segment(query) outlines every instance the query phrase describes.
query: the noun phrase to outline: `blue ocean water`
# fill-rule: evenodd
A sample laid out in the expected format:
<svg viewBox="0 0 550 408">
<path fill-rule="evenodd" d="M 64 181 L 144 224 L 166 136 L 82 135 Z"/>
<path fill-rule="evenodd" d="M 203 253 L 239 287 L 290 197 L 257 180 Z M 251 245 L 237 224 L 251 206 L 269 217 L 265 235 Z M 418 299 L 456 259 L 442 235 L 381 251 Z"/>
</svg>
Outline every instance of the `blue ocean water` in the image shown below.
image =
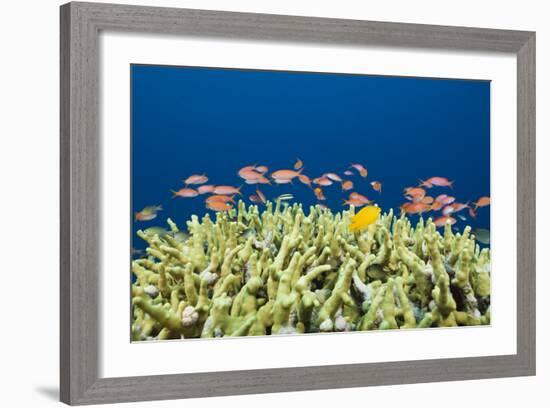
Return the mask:
<svg viewBox="0 0 550 408">
<path fill-rule="evenodd" d="M 298 157 L 304 162 L 304 173 L 312 179 L 330 171 L 354 182 L 354 190 L 373 200 L 385 211 L 392 208 L 399 213 L 405 187 L 418 185 L 418 180 L 438 175 L 454 181 L 453 188 L 435 187 L 426 191 L 428 195 L 448 194 L 456 197 L 458 202 L 472 201 L 490 194 L 490 81 L 482 81 L 316 73 L 138 65 L 131 65 L 132 210 L 133 248 L 144 248 L 146 244 L 134 235 L 137 230 L 153 226 L 165 226 L 169 216 L 182 228 L 192 214 L 205 215 L 204 195 L 193 198 L 172 198 L 171 191 L 184 187 L 182 180 L 193 174 L 207 174 L 208 184 L 241 186 L 244 199 L 255 193 L 257 185 L 246 185 L 236 172 L 246 165 L 267 165 L 270 172 L 280 169 L 291 169 Z M 295 179 L 292 184 L 259 186 L 269 200 L 287 192 L 306 206 L 317 202 L 312 190 Z M 349 194 L 336 183 L 323 189 L 327 199 L 324 203 L 333 210 L 341 210 L 343 201 Z M 456 228 L 461 229 L 465 224 L 489 229 L 490 207 L 479 208 L 476 219 L 471 219 L 465 210 L 466 222 L 457 218 Z M 133 213 L 148 205 L 161 205 L 165 209 L 152 221 L 134 221 Z M 362 163 L 368 170 L 368 178 L 343 176 L 351 163 Z M 374 180 L 382 182 L 382 193 L 375 192 L 369 183 Z"/>
</svg>

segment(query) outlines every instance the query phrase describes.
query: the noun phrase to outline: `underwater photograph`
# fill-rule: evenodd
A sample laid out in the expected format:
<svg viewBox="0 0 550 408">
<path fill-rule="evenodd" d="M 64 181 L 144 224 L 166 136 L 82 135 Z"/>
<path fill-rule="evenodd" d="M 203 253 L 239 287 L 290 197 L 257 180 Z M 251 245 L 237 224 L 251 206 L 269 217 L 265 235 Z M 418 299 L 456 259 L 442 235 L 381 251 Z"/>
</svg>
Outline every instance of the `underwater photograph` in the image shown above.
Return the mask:
<svg viewBox="0 0 550 408">
<path fill-rule="evenodd" d="M 131 341 L 146 341 L 276 335 L 299 335 L 375 330 L 437 328 L 490 325 L 491 265 L 490 242 L 490 81 L 457 79 L 132 64 L 130 68 L 131 88 Z"/>
</svg>

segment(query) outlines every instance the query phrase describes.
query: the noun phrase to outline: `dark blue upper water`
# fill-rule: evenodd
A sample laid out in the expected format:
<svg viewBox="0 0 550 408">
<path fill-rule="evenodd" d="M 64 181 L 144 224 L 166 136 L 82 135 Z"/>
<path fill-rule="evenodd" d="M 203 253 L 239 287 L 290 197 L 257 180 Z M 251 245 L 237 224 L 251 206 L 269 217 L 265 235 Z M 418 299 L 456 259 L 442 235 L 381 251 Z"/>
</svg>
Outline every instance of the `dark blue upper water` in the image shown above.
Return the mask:
<svg viewBox="0 0 550 408">
<path fill-rule="evenodd" d="M 297 157 L 303 161 L 305 174 L 312 178 L 327 172 L 343 173 L 351 163 L 362 163 L 368 170 L 368 178 L 346 177 L 355 183 L 354 190 L 374 200 L 385 210 L 396 209 L 404 202 L 403 188 L 418 185 L 418 180 L 440 175 L 454 181 L 453 189 L 436 187 L 426 191 L 433 196 L 443 193 L 455 196 L 460 203 L 490 194 L 490 81 L 481 81 L 247 70 L 131 65 L 132 105 L 132 207 L 135 212 L 149 205 L 162 205 L 164 209 L 155 220 L 144 222 L 133 222 L 134 231 L 151 226 L 166 226 L 165 221 L 169 216 L 182 227 L 191 214 L 203 215 L 207 210 L 204 204 L 205 196 L 172 199 L 171 191 L 184 187 L 182 180 L 192 174 L 207 174 L 210 184 L 241 186 L 244 198 L 254 193 L 257 186 L 243 184 L 236 171 L 247 165 L 260 164 L 269 166 L 269 173 L 278 169 L 291 169 Z M 258 187 L 270 199 L 287 192 L 306 205 L 317 203 L 312 190 L 296 180 L 291 184 Z M 323 188 L 327 199 L 324 203 L 334 210 L 343 210 L 342 201 L 350 192 L 342 192 L 340 184 Z M 467 225 L 489 228 L 489 207 L 479 208 L 477 219 L 471 220 L 465 210 L 466 221 L 458 220 L 456 227 Z M 369 184 L 373 179 L 383 183 L 382 194 L 375 192 Z M 143 248 L 145 244 L 134 238 L 133 247 Z"/>
</svg>

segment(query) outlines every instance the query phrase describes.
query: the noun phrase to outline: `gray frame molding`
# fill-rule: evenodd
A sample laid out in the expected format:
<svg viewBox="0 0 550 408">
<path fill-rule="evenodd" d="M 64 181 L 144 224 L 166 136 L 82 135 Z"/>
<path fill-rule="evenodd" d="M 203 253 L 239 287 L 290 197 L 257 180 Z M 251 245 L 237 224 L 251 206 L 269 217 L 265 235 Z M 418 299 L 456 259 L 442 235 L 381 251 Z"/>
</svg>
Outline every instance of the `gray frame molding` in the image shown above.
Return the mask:
<svg viewBox="0 0 550 408">
<path fill-rule="evenodd" d="M 87 3 L 69 3 L 61 7 L 61 101 L 60 124 L 61 215 L 60 344 L 60 373 L 61 401 L 70 404 L 89 404 L 337 388 L 534 375 L 535 371 L 535 32 L 393 23 L 151 7 Z M 345 44 L 357 46 L 374 45 L 515 53 L 517 57 L 517 147 L 517 209 L 518 213 L 517 268 L 517 354 L 502 356 L 273 369 L 119 378 L 100 378 L 98 374 L 98 344 L 99 212 L 99 166 L 100 158 L 98 124 L 98 35 L 101 30 L 110 30 L 279 41 Z"/>
</svg>

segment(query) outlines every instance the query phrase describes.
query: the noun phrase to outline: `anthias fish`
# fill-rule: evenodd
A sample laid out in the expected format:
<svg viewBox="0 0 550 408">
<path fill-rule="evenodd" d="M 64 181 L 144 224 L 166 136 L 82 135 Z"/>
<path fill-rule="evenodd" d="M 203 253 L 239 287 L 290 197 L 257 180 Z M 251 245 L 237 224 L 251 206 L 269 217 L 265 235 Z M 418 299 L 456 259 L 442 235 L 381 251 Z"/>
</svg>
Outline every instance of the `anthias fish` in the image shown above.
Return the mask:
<svg viewBox="0 0 550 408">
<path fill-rule="evenodd" d="M 240 187 L 238 188 L 231 186 L 227 186 L 223 185 L 221 186 L 216 186 L 213 192 L 214 194 L 219 195 L 233 195 L 235 194 L 242 195 L 240 191 Z"/>
<path fill-rule="evenodd" d="M 368 172 L 366 168 L 361 164 L 357 163 L 353 164 L 351 164 L 350 167 L 351 167 L 358 171 L 361 176 L 361 177 L 366 178 L 368 174 Z"/>
<path fill-rule="evenodd" d="M 297 158 L 295 163 L 293 167 L 294 167 L 295 170 L 298 170 L 302 168 L 303 166 L 303 162 L 298 158 Z"/>
<path fill-rule="evenodd" d="M 475 209 L 482 207 L 484 207 L 490 205 L 490 197 L 486 196 L 480 198 L 474 203 Z"/>
<path fill-rule="evenodd" d="M 433 186 L 444 187 L 448 187 L 452 188 L 454 181 L 450 181 L 446 178 L 445 177 L 441 177 L 435 176 L 437 177 L 432 177 L 425 181 L 427 183 L 432 185 Z"/>
<path fill-rule="evenodd" d="M 183 188 L 177 191 L 171 190 L 172 194 L 173 194 L 172 198 L 178 197 L 187 198 L 195 197 L 199 195 L 198 191 L 194 189 L 190 188 Z"/>
<path fill-rule="evenodd" d="M 434 224 L 438 227 L 442 227 L 449 223 L 452 225 L 453 225 L 456 223 L 456 219 L 450 216 L 446 215 L 435 219 L 434 222 Z"/>
<path fill-rule="evenodd" d="M 372 188 L 376 191 L 380 193 L 382 192 L 382 183 L 378 181 L 373 181 L 369 184 L 371 184 Z"/>
<path fill-rule="evenodd" d="M 361 210 L 351 219 L 351 223 L 349 227 L 350 232 L 359 232 L 365 229 L 370 225 L 374 223 L 378 218 L 381 211 L 380 207 L 374 206 L 367 206 Z"/>
<path fill-rule="evenodd" d="M 211 201 L 213 202 L 206 203 L 206 207 L 211 210 L 216 211 L 228 211 L 234 208 L 230 205 L 224 202 L 220 201 Z"/>
<path fill-rule="evenodd" d="M 215 187 L 214 185 L 202 185 L 197 188 L 197 192 L 202 195 L 203 194 L 211 193 L 214 191 Z"/>
<path fill-rule="evenodd" d="M 350 180 L 345 180 L 347 181 L 343 181 L 341 185 L 343 191 L 347 191 L 353 189 L 354 186 L 352 181 Z"/>
<path fill-rule="evenodd" d="M 208 177 L 204 174 L 200 175 L 192 175 L 185 179 L 184 182 L 186 185 L 193 184 L 203 184 L 207 182 L 208 181 Z"/>
<path fill-rule="evenodd" d="M 293 170 L 283 169 L 282 170 L 278 170 L 272 173 L 271 177 L 276 180 L 291 180 L 294 178 L 299 176 L 301 172 L 301 169 L 297 171 Z"/>
</svg>

